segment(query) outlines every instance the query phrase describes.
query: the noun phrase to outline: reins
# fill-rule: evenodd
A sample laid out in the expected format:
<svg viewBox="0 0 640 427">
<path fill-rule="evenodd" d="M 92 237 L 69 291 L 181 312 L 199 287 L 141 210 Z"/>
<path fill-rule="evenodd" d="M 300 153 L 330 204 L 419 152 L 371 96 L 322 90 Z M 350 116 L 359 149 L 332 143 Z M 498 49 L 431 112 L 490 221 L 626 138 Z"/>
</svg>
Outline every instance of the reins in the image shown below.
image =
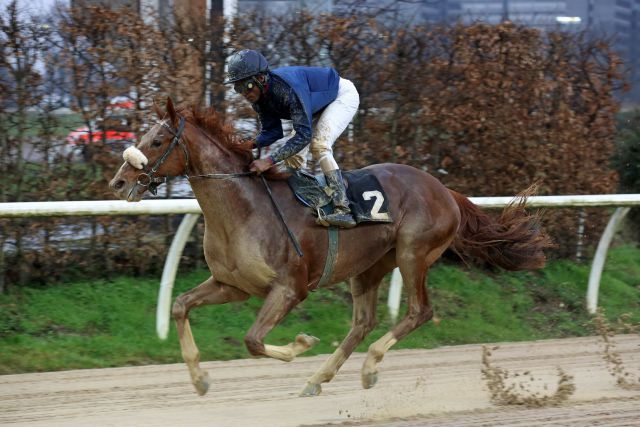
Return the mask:
<svg viewBox="0 0 640 427">
<path fill-rule="evenodd" d="M 139 175 L 136 185 L 146 186 L 154 194 L 156 194 L 157 186 L 166 181 L 166 177 L 156 177 L 154 176 L 160 166 L 166 159 L 177 144 L 180 144 L 185 154 L 185 172 L 184 176 L 189 180 L 196 179 L 215 179 L 224 180 L 251 176 L 255 174 L 250 171 L 246 172 L 226 173 L 216 173 L 196 175 L 188 175 L 189 155 L 187 148 L 181 141 L 185 123 L 185 118 L 181 116 L 178 129 L 175 133 L 170 126 L 165 123 L 161 123 L 174 137 L 171 143 L 165 152 L 156 162 L 149 172 L 146 171 Z M 267 181 L 261 173 L 260 177 L 278 217 L 282 223 L 299 256 L 303 258 L 303 253 L 296 237 L 289 227 L 279 206 L 272 193 Z M 140 177 L 144 175 L 148 178 L 146 184 L 140 181 Z M 258 148 L 258 154 L 257 158 L 260 158 L 260 148 Z"/>
<path fill-rule="evenodd" d="M 243 177 L 247 177 L 253 175 L 253 172 L 247 171 L 249 172 L 224 173 L 216 173 L 196 175 L 190 175 L 186 172 L 188 169 L 188 163 L 186 164 L 184 176 L 189 180 L 194 179 L 219 179 L 223 180 L 236 178 Z M 212 139 L 197 126 L 196 127 L 206 138 Z"/>
<path fill-rule="evenodd" d="M 273 206 L 279 218 L 284 226 L 287 233 L 294 246 L 295 249 L 299 257 L 303 257 L 303 253 L 296 237 L 290 229 L 279 206 L 272 193 L 270 188 L 264 175 L 260 174 L 260 177 L 269 196 Z M 262 148 L 258 147 L 257 152 L 257 158 L 260 158 Z"/>
<path fill-rule="evenodd" d="M 188 180 L 195 179 L 220 179 L 222 180 L 249 176 L 253 175 L 253 172 L 240 172 L 238 173 L 218 173 L 198 175 L 190 175 L 186 174 L 184 175 Z"/>
<path fill-rule="evenodd" d="M 299 257 L 303 257 L 303 253 L 296 237 L 290 229 L 278 204 L 274 197 L 266 180 L 264 176 L 261 173 L 260 177 L 268 194 L 276 212 L 289 236 L 289 237 L 292 242 Z M 260 156 L 260 148 L 258 148 L 258 159 Z"/>
</svg>

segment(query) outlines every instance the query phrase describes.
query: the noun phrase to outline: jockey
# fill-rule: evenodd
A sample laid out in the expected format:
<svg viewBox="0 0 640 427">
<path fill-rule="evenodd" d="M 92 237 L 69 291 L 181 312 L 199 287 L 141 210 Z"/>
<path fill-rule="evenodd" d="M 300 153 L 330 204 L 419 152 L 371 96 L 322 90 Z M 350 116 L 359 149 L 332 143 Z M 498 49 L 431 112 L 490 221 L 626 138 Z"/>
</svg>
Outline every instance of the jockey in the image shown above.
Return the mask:
<svg viewBox="0 0 640 427">
<path fill-rule="evenodd" d="M 291 66 L 270 70 L 267 61 L 262 54 L 253 50 L 242 50 L 231 55 L 228 60 L 228 74 L 225 84 L 234 84 L 234 90 L 251 103 L 259 118 L 261 130 L 255 141 L 256 147 L 267 147 L 283 137 L 281 118 L 293 121 L 293 132 L 285 144 L 274 153 L 263 159 L 256 159 L 250 166 L 251 170 L 259 174 L 280 162 L 294 169 L 301 169 L 306 164 L 306 155 L 310 148 L 314 160 L 320 167 L 326 178 L 334 205 L 334 212 L 324 218 L 329 224 L 345 228 L 355 227 L 356 223 L 351 213 L 343 179 L 339 167 L 332 154 L 332 146 L 351 121 L 358 109 L 360 96 L 352 82 L 343 78 L 332 68 Z"/>
</svg>

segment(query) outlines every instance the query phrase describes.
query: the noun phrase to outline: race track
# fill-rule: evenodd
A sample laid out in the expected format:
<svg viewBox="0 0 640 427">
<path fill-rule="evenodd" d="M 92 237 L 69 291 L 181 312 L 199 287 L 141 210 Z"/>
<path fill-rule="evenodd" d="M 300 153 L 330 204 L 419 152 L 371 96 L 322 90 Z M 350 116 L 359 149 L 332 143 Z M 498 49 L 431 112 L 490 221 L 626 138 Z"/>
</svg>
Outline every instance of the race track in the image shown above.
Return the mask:
<svg viewBox="0 0 640 427">
<path fill-rule="evenodd" d="M 375 388 L 368 390 L 361 389 L 359 373 L 364 354 L 354 354 L 331 383 L 324 385 L 322 396 L 299 399 L 298 394 L 309 377 L 326 356 L 302 357 L 288 364 L 274 360 L 258 359 L 203 363 L 213 380 L 208 395 L 199 398 L 191 387 L 185 366 L 181 364 L 0 376 L 0 425 L 61 426 L 286 426 L 309 425 L 445 426 L 640 426 L 640 390 L 624 390 L 617 386 L 615 378 L 608 373 L 597 337 L 504 344 L 492 353 L 492 365 L 523 375 L 517 378 L 534 377 L 531 387 L 549 395 L 555 391 L 558 366 L 574 378 L 575 392 L 566 403 L 556 407 L 532 409 L 492 405 L 481 371 L 482 345 L 469 345 L 427 350 L 390 351 L 381 364 L 379 381 Z M 640 337 L 635 334 L 615 337 L 616 349 L 628 370 L 637 378 L 640 373 Z"/>
</svg>

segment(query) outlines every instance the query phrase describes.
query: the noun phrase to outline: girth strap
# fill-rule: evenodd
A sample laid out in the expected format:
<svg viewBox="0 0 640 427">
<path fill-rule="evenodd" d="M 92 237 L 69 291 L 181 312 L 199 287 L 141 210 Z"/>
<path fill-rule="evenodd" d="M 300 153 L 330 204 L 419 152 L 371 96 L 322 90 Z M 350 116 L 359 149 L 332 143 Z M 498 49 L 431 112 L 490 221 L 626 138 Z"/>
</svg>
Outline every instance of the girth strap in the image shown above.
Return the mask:
<svg viewBox="0 0 640 427">
<path fill-rule="evenodd" d="M 328 251 L 323 272 L 317 287 L 321 287 L 328 284 L 333 272 L 337 258 L 338 252 L 339 235 L 339 231 L 338 227 L 332 226 L 328 228 L 328 236 L 329 240 L 328 245 Z"/>
</svg>

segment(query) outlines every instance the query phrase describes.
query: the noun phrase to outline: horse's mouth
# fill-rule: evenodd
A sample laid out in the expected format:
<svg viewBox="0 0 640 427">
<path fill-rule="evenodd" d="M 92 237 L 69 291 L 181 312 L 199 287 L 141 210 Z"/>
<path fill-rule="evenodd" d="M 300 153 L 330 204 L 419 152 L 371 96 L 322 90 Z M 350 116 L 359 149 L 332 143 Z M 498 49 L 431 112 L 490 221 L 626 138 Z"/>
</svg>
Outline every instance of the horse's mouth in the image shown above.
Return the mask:
<svg viewBox="0 0 640 427">
<path fill-rule="evenodd" d="M 142 187 L 141 186 L 134 183 L 131 187 L 127 193 L 126 200 L 129 202 L 139 202 L 142 198 L 142 194 L 144 190 L 141 191 Z"/>
<path fill-rule="evenodd" d="M 113 192 L 117 198 L 121 200 L 125 200 L 129 202 L 137 202 L 141 200 L 145 189 L 145 187 L 142 187 L 136 183 L 129 183 L 126 181 L 121 179 L 119 180 L 114 180 L 110 182 L 110 187 Z"/>
</svg>

